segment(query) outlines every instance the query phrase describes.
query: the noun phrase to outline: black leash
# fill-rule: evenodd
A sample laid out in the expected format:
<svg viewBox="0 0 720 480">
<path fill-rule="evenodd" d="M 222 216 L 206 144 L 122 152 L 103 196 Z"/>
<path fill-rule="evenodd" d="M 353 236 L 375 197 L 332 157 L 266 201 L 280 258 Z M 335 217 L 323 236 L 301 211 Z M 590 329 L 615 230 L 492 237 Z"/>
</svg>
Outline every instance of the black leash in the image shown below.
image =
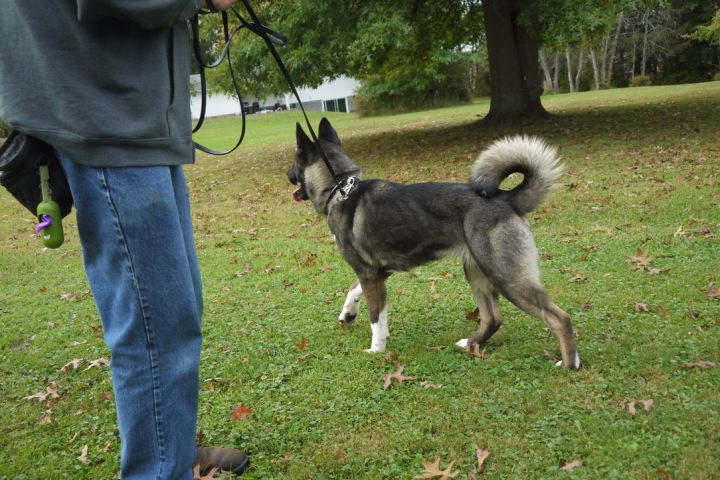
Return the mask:
<svg viewBox="0 0 720 480">
<path fill-rule="evenodd" d="M 193 21 L 193 43 L 196 56 L 200 65 L 201 77 L 201 91 L 202 95 L 201 114 L 193 133 L 197 131 L 204 121 L 205 111 L 205 99 L 207 91 L 204 76 L 204 68 L 214 68 L 222 62 L 223 58 L 227 57 L 230 72 L 234 87 L 240 102 L 242 118 L 242 129 L 240 137 L 236 145 L 231 149 L 225 152 L 219 152 L 195 143 L 196 147 L 204 152 L 216 155 L 221 155 L 229 153 L 235 150 L 243 140 L 245 131 L 245 112 L 242 106 L 242 102 L 235 76 L 231 64 L 229 51 L 231 42 L 235 34 L 242 28 L 246 28 L 262 38 L 291 90 L 302 112 L 312 140 L 319 149 L 324 162 L 334 179 L 335 172 L 324 150 L 317 137 L 302 103 L 299 94 L 290 74 L 276 49 L 275 45 L 285 45 L 287 41 L 286 37 L 282 34 L 269 28 L 260 21 L 257 15 L 250 5 L 249 0 L 241 0 L 250 18 L 250 22 L 241 16 L 235 8 L 230 9 L 241 24 L 229 32 L 227 17 L 227 12 L 222 12 L 223 18 L 223 26 L 225 38 L 225 45 L 217 61 L 210 65 L 204 64 L 199 39 L 199 23 L 197 14 Z"/>
</svg>

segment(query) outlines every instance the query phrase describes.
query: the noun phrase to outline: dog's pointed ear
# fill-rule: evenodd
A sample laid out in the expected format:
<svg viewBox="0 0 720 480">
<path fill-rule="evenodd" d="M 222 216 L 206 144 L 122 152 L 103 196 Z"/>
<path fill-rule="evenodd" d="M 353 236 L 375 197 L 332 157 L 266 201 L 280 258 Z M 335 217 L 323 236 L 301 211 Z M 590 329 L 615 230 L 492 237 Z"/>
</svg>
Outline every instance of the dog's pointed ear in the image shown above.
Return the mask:
<svg viewBox="0 0 720 480">
<path fill-rule="evenodd" d="M 319 125 L 319 139 L 335 144 L 339 146 L 342 144 L 339 137 L 327 118 L 323 117 Z"/>
<path fill-rule="evenodd" d="M 307 135 L 304 131 L 300 123 L 296 123 L 296 134 L 297 150 L 304 152 L 309 152 L 313 147 L 313 143 L 311 139 Z"/>
</svg>

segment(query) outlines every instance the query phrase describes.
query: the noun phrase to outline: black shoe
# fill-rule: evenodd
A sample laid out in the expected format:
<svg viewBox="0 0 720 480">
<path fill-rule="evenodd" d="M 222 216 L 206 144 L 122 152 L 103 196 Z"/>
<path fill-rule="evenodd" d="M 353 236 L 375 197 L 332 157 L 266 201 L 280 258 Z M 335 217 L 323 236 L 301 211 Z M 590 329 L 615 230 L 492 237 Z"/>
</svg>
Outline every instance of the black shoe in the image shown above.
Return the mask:
<svg viewBox="0 0 720 480">
<path fill-rule="evenodd" d="M 194 464 L 198 466 L 201 474 L 206 474 L 213 468 L 239 475 L 242 474 L 249 464 L 249 458 L 246 453 L 236 449 L 230 448 L 223 448 L 208 446 L 197 446 L 197 457 Z"/>
</svg>

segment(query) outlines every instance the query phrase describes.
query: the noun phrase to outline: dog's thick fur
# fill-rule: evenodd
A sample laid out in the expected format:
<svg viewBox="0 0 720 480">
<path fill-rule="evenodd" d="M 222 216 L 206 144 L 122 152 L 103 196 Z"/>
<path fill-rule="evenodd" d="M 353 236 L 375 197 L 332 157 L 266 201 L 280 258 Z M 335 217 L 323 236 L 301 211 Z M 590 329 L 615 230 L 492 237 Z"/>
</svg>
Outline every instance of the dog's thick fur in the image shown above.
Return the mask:
<svg viewBox="0 0 720 480">
<path fill-rule="evenodd" d="M 542 320 L 559 340 L 563 367 L 573 369 L 580 367 L 570 316 L 550 301 L 540 281 L 537 251 L 526 215 L 539 206 L 553 188 L 562 172 L 555 150 L 537 138 L 518 136 L 501 139 L 482 152 L 473 165 L 468 183 L 426 183 L 406 185 L 382 180 L 362 180 L 360 168 L 343 152 L 339 138 L 327 119 L 320 122 L 318 139 L 334 171 L 335 177 L 326 166 L 320 150 L 297 124 L 297 151 L 288 175 L 289 181 L 299 187 L 294 194 L 295 200 L 310 200 L 318 213 L 327 215 L 327 221 L 342 255 L 359 278 L 351 287 L 339 318 L 341 323 L 349 324 L 356 318 L 360 299 L 364 295 L 367 303 L 372 331 L 371 353 L 384 351 L 388 335 L 388 325 L 385 281 L 394 271 L 403 271 L 446 256 L 456 256 L 462 258 L 466 278 L 475 297 L 479 311 L 480 328 L 469 338 L 456 342 L 459 347 L 467 347 L 487 341 L 502 324 L 498 298 L 500 293 L 525 312 Z M 520 172 L 525 177 L 520 185 L 510 191 L 500 190 L 500 182 L 512 172 Z M 348 193 L 335 187 L 351 176 L 358 180 Z"/>
</svg>

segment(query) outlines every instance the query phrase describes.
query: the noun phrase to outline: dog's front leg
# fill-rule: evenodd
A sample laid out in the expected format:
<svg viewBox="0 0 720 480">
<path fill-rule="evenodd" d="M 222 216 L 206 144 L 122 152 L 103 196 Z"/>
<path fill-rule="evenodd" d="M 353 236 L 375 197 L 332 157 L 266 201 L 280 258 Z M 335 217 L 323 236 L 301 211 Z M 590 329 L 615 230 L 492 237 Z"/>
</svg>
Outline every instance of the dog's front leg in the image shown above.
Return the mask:
<svg viewBox="0 0 720 480">
<path fill-rule="evenodd" d="M 371 346 L 365 352 L 373 353 L 384 352 L 389 334 L 386 298 L 386 291 L 384 279 L 370 279 L 368 280 L 360 280 L 361 284 L 367 303 L 372 334 Z"/>
<path fill-rule="evenodd" d="M 349 290 L 341 312 L 338 318 L 339 322 L 343 325 L 349 325 L 355 320 L 358 314 L 360 301 L 362 297 L 363 293 L 362 287 L 359 280 L 355 280 Z"/>
</svg>

